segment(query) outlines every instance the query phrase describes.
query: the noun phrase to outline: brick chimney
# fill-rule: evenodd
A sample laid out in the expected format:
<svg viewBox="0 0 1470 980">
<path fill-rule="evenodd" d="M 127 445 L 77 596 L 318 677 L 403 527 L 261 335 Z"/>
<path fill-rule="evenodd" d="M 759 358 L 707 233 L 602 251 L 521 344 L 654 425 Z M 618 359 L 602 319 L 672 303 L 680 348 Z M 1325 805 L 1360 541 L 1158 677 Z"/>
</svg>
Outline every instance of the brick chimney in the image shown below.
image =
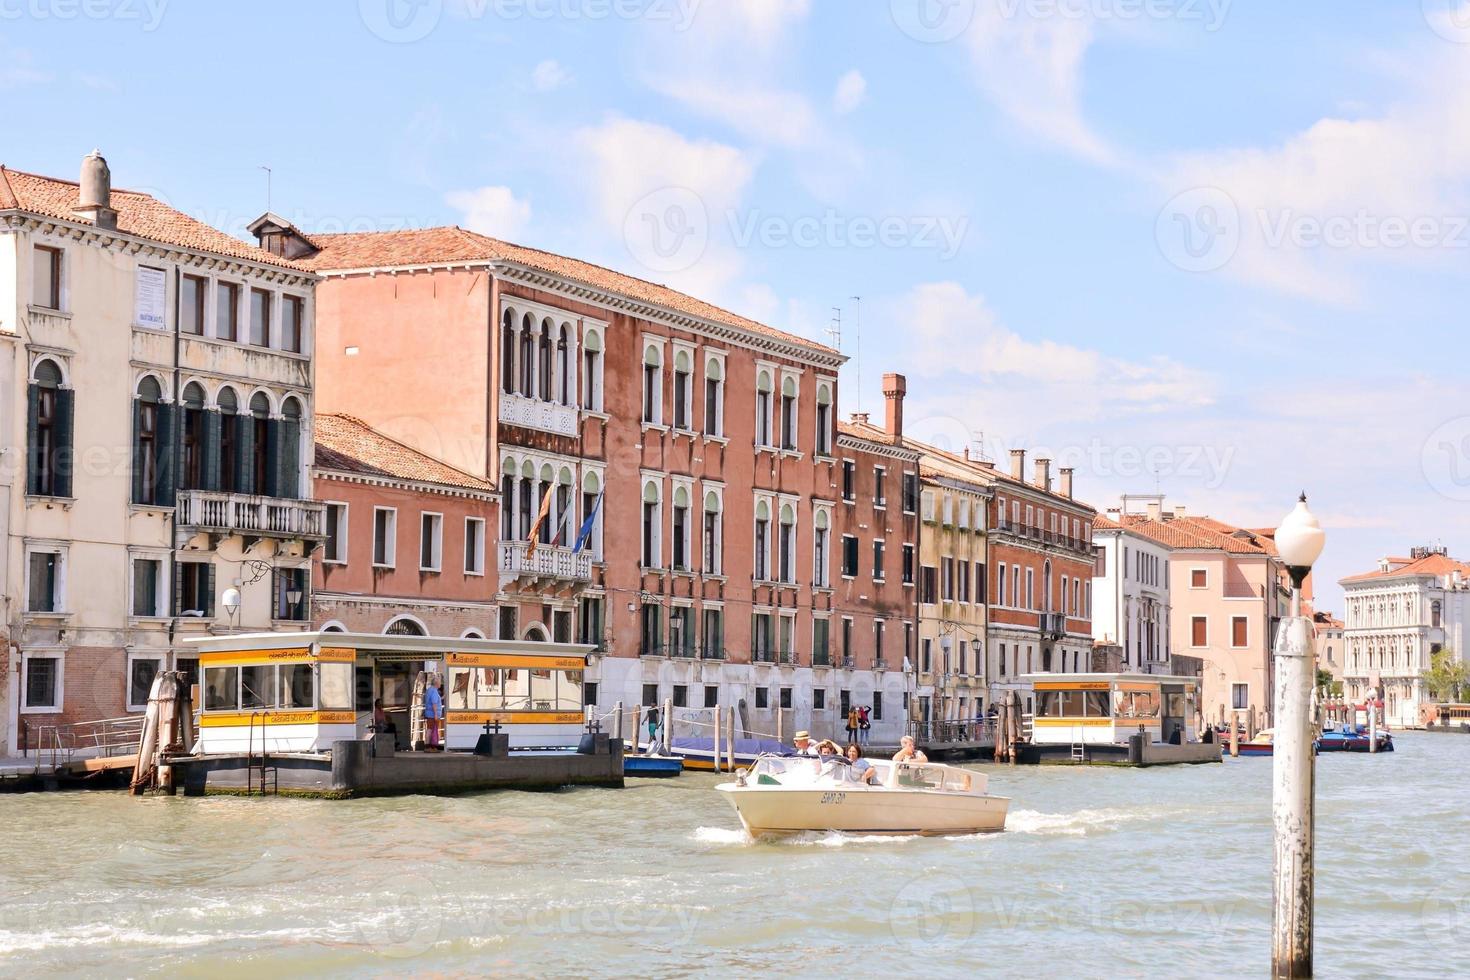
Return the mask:
<svg viewBox="0 0 1470 980">
<path fill-rule="evenodd" d="M 1051 460 L 1043 457 L 1034 460 L 1034 477 L 1033 482 L 1036 487 L 1049 492 L 1051 480 L 1050 472 Z"/>
<path fill-rule="evenodd" d="M 902 374 L 888 373 L 883 376 L 883 392 L 886 402 L 885 431 L 892 438 L 901 439 L 903 435 L 903 403 L 906 392 L 906 379 Z"/>
<path fill-rule="evenodd" d="M 1059 470 L 1060 477 L 1059 486 L 1059 493 L 1069 499 L 1073 499 L 1073 484 L 1074 468 L 1070 467 L 1064 467 Z"/>
<path fill-rule="evenodd" d="M 1157 500 L 1150 500 L 1146 504 L 1147 518 L 1151 521 L 1158 522 L 1162 520 L 1162 502 Z"/>
<path fill-rule="evenodd" d="M 1024 480 L 1025 449 L 1010 449 L 1011 465 L 1010 474 L 1012 478 L 1019 481 Z"/>
</svg>

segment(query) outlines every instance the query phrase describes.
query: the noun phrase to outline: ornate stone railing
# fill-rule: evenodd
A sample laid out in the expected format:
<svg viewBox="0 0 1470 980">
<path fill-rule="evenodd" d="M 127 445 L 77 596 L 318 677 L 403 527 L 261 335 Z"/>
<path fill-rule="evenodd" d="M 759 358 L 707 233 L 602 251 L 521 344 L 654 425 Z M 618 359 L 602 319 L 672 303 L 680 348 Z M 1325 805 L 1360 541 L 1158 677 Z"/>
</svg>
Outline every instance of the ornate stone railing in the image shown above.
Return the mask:
<svg viewBox="0 0 1470 980">
<path fill-rule="evenodd" d="M 578 432 L 578 409 L 573 406 L 529 398 L 519 394 L 501 392 L 499 396 L 499 422 L 536 429 L 566 436 L 576 436 Z"/>
<path fill-rule="evenodd" d="M 500 571 L 511 575 L 579 581 L 591 581 L 592 556 L 590 552 L 573 553 L 572 548 L 538 545 L 534 553 L 528 551 L 528 543 L 523 541 L 501 542 L 498 546 Z"/>
<path fill-rule="evenodd" d="M 290 538 L 320 538 L 325 536 L 325 502 L 240 494 L 216 491 L 180 490 L 177 497 L 176 514 L 179 526 L 221 533 L 235 533 Z"/>
</svg>

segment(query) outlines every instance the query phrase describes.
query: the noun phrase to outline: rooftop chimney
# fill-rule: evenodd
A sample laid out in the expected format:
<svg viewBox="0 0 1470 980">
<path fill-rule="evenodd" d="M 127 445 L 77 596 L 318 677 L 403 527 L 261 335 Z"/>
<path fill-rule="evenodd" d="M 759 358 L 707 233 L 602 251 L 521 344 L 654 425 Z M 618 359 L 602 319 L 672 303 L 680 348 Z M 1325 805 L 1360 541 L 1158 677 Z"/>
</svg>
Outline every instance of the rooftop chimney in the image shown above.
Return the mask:
<svg viewBox="0 0 1470 980">
<path fill-rule="evenodd" d="M 1011 465 L 1010 476 L 1019 481 L 1024 479 L 1025 449 L 1010 449 Z"/>
<path fill-rule="evenodd" d="M 1174 505 L 1172 512 L 1172 516 L 1175 518 L 1184 518 L 1186 515 L 1186 509 L 1184 505 Z"/>
<path fill-rule="evenodd" d="M 1060 477 L 1059 490 L 1061 494 L 1069 499 L 1073 499 L 1073 482 L 1074 468 L 1070 467 L 1064 467 L 1059 470 Z"/>
<path fill-rule="evenodd" d="M 854 423 L 863 424 L 868 424 L 870 417 L 868 412 L 853 412 L 850 417 Z"/>
<path fill-rule="evenodd" d="M 110 170 L 99 150 L 95 150 L 82 161 L 80 178 L 78 203 L 73 213 L 78 217 L 91 219 L 98 228 L 117 229 L 117 213 L 110 205 Z"/>
<path fill-rule="evenodd" d="M 1162 502 L 1158 500 L 1149 500 L 1146 505 L 1147 517 L 1150 521 L 1158 522 L 1162 520 Z"/>
<path fill-rule="evenodd" d="M 903 402 L 906 391 L 906 379 L 902 374 L 888 373 L 883 376 L 883 392 L 886 402 L 885 431 L 892 438 L 901 439 L 903 435 Z"/>
<path fill-rule="evenodd" d="M 1051 460 L 1047 458 L 1037 458 L 1034 462 L 1034 486 L 1045 491 L 1050 491 L 1051 478 L 1050 473 Z"/>
</svg>

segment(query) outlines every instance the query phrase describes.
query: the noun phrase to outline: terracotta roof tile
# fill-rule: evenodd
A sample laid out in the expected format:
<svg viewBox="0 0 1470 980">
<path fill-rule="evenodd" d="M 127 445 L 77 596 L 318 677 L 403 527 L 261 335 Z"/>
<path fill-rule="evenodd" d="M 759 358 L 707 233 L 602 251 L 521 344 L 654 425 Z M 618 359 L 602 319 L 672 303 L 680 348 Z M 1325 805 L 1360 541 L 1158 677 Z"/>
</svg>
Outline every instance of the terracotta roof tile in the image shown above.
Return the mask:
<svg viewBox="0 0 1470 980">
<path fill-rule="evenodd" d="M 1250 532 L 1208 517 L 1168 517 L 1157 521 L 1140 514 L 1122 514 L 1121 519 L 1123 526 L 1152 538 L 1173 548 L 1199 550 L 1222 550 L 1230 553 L 1265 555 L 1274 553 L 1274 549 L 1265 547 L 1262 539 Z"/>
<path fill-rule="evenodd" d="M 316 466 L 320 469 L 366 474 L 485 492 L 495 492 L 494 485 L 413 449 L 373 429 L 360 420 L 347 415 L 319 414 L 315 418 Z"/>
<path fill-rule="evenodd" d="M 1376 571 L 1350 576 L 1339 580 L 1340 584 L 1409 576 L 1446 576 L 1458 570 L 1464 578 L 1470 578 L 1470 565 L 1441 554 L 1430 554 L 1418 559 L 1406 560 L 1405 564 L 1391 568 L 1387 571 Z"/>
<path fill-rule="evenodd" d="M 743 329 L 835 356 L 835 349 L 747 318 L 663 285 L 643 280 L 588 262 L 499 240 L 452 225 L 424 229 L 326 234 L 302 233 L 304 237 L 321 251 L 303 261 L 319 271 L 343 271 L 368 268 L 390 268 L 440 263 L 505 261 L 689 315 Z"/>
<path fill-rule="evenodd" d="M 160 243 L 301 271 L 309 271 L 305 265 L 283 258 L 227 234 L 167 205 L 148 194 L 113 187 L 109 205 L 117 211 L 118 231 Z M 91 219 L 74 215 L 73 210 L 78 203 L 79 185 L 75 182 L 9 169 L 0 164 L 0 210 L 19 210 L 42 216 L 92 224 Z"/>
</svg>

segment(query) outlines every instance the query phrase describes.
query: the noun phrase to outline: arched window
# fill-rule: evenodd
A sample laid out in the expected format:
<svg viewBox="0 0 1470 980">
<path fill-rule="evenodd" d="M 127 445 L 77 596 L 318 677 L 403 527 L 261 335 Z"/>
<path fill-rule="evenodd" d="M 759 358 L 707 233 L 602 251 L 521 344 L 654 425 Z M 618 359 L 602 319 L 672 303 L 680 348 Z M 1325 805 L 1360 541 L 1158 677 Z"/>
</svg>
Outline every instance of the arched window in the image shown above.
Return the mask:
<svg viewBox="0 0 1470 980">
<path fill-rule="evenodd" d="M 505 393 L 514 393 L 516 374 L 515 369 L 516 339 L 514 324 L 514 311 L 508 309 L 503 313 L 501 341 L 501 387 Z"/>
<path fill-rule="evenodd" d="M 241 465 L 239 454 L 241 420 L 239 416 L 238 397 L 232 388 L 221 388 L 216 400 L 218 412 L 213 424 L 218 426 L 218 448 L 216 453 L 218 472 L 218 488 L 226 492 L 238 492 L 240 488 L 239 476 Z"/>
<path fill-rule="evenodd" d="M 528 461 L 523 464 L 518 486 L 517 501 L 517 514 L 518 522 L 515 536 L 519 541 L 528 539 L 531 525 L 535 498 L 534 471 L 532 464 Z"/>
<path fill-rule="evenodd" d="M 1436 600 L 1431 603 L 1431 627 L 1435 629 L 1441 628 L 1441 605 L 1440 601 Z"/>
<path fill-rule="evenodd" d="M 772 411 L 773 383 L 769 371 L 761 370 L 757 376 L 756 397 L 755 443 L 757 447 L 772 447 Z"/>
<path fill-rule="evenodd" d="M 779 516 L 778 543 L 778 580 L 784 583 L 795 583 L 796 542 L 795 537 L 795 510 L 790 504 L 783 504 L 780 509 Z"/>
<path fill-rule="evenodd" d="M 829 560 L 830 536 L 830 516 L 826 508 L 816 511 L 814 522 L 813 584 L 818 587 L 828 587 L 830 583 Z"/>
<path fill-rule="evenodd" d="M 788 450 L 795 450 L 798 444 L 797 433 L 797 404 L 798 390 L 796 380 L 789 377 L 783 380 L 781 403 L 781 448 Z"/>
<path fill-rule="evenodd" d="M 568 326 L 564 323 L 559 329 L 557 343 L 557 350 L 558 400 L 562 405 L 572 405 L 572 366 L 570 356 L 570 346 L 568 334 Z"/>
<path fill-rule="evenodd" d="M 28 452 L 27 493 L 39 496 L 70 497 L 72 492 L 72 453 L 73 391 L 62 387 L 63 375 L 55 361 L 47 358 L 36 363 L 28 390 L 27 448 Z"/>
<path fill-rule="evenodd" d="M 282 404 L 282 420 L 278 423 L 279 435 L 278 441 L 276 495 L 289 498 L 300 497 L 301 454 L 300 449 L 303 423 L 301 402 L 294 397 L 288 397 Z"/>
<path fill-rule="evenodd" d="M 516 471 L 514 461 L 508 459 L 503 463 L 500 489 L 501 539 L 507 541 L 515 540 L 517 536 L 515 532 L 516 506 Z"/>
<path fill-rule="evenodd" d="M 723 366 L 719 359 L 712 357 L 707 361 L 705 375 L 704 426 L 704 434 L 712 436 L 723 436 Z"/>
<path fill-rule="evenodd" d="M 642 510 L 642 550 L 641 559 L 643 568 L 661 568 L 661 542 L 660 537 L 661 515 L 661 491 L 658 483 L 650 480 L 644 484 Z"/>
<path fill-rule="evenodd" d="M 643 373 L 643 422 L 657 424 L 661 422 L 662 408 L 662 382 L 661 378 L 662 356 L 658 345 L 649 344 L 645 349 Z"/>
<path fill-rule="evenodd" d="M 688 430 L 693 429 L 692 416 L 692 359 L 689 352 L 681 350 L 676 354 L 674 364 L 674 405 L 673 428 Z"/>
<path fill-rule="evenodd" d="M 706 493 L 703 512 L 703 545 L 704 571 L 708 574 L 721 574 L 722 560 L 722 535 L 721 502 L 718 495 L 712 490 Z"/>
<path fill-rule="evenodd" d="M 832 450 L 832 408 L 831 387 L 825 383 L 817 387 L 816 408 L 815 453 L 822 455 L 830 455 Z"/>
<path fill-rule="evenodd" d="M 426 636 L 427 632 L 424 626 L 413 618 L 406 616 L 400 616 L 389 623 L 384 631 L 386 635 L 421 636 Z"/>
<path fill-rule="evenodd" d="M 552 523 L 552 543 L 558 546 L 567 546 L 571 543 L 569 537 L 576 532 L 577 526 L 574 522 L 573 498 L 574 480 L 570 469 L 564 467 L 557 474 L 556 491 L 553 510 L 549 519 Z"/>
<path fill-rule="evenodd" d="M 553 490 L 555 479 L 551 464 L 543 464 L 539 476 L 535 505 L 538 516 L 543 503 L 548 493 L 552 493 L 552 503 L 556 502 Z M 546 518 L 542 520 L 537 532 L 537 538 L 540 544 L 551 544 L 552 534 L 555 515 L 548 511 Z"/>
<path fill-rule="evenodd" d="M 520 336 L 519 355 L 520 393 L 528 397 L 534 396 L 535 354 L 534 321 L 530 314 L 525 314 L 522 319 Z"/>
<path fill-rule="evenodd" d="M 550 401 L 556 400 L 552 380 L 552 346 L 551 335 L 552 325 L 550 319 L 545 319 L 541 324 L 538 347 L 538 393 L 543 400 Z"/>
<path fill-rule="evenodd" d="M 248 470 L 249 482 L 245 492 L 266 495 L 270 494 L 270 469 L 269 462 L 272 439 L 272 430 L 269 398 L 262 392 L 257 392 L 250 401 L 249 450 L 246 458 L 250 461 Z"/>
<path fill-rule="evenodd" d="M 170 506 L 174 503 L 172 471 L 172 454 L 166 451 L 172 430 L 172 407 L 163 402 L 160 384 L 151 375 L 142 379 L 137 388 L 134 402 L 133 475 L 133 501 L 140 504 Z"/>
<path fill-rule="evenodd" d="M 690 499 L 688 491 L 685 487 L 681 486 L 675 489 L 673 497 L 672 530 L 672 548 L 671 552 L 672 566 L 675 570 L 688 570 L 690 566 L 689 548 L 691 535 L 690 516 Z"/>
<path fill-rule="evenodd" d="M 602 410 L 601 385 L 602 364 L 601 360 L 602 344 L 600 333 L 589 331 L 583 339 L 582 407 L 590 411 L 598 411 Z"/>
<path fill-rule="evenodd" d="M 754 576 L 757 581 L 769 581 L 769 547 L 770 515 L 769 505 L 764 501 L 760 501 L 756 507 L 754 529 Z"/>
<path fill-rule="evenodd" d="M 181 489 L 203 489 L 206 485 L 206 453 L 205 394 L 203 388 L 197 383 L 190 383 L 184 387 L 182 399 L 182 451 L 180 485 Z"/>
<path fill-rule="evenodd" d="M 579 529 L 578 539 L 574 541 L 574 546 L 581 550 L 590 550 L 594 556 L 601 557 L 601 485 L 598 475 L 592 472 L 586 472 L 582 482 L 582 525 L 587 536 L 585 541 L 580 538 L 582 533 Z M 588 528 L 587 523 L 590 518 L 592 525 Z"/>
</svg>

